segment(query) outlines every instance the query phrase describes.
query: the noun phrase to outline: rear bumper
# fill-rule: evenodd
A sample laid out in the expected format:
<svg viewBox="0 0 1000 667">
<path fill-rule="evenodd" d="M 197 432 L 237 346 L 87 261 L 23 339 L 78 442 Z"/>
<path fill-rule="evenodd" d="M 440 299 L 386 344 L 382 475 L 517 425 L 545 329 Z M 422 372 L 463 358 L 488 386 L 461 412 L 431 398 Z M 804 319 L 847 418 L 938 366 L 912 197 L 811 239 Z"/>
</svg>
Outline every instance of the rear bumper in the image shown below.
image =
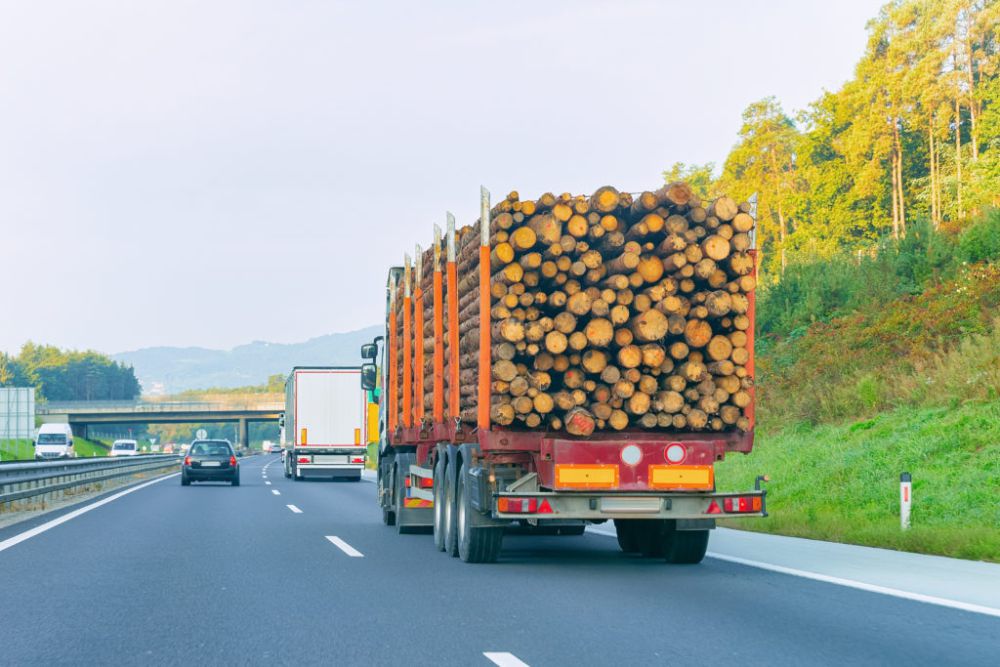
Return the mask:
<svg viewBox="0 0 1000 667">
<path fill-rule="evenodd" d="M 682 520 L 767 517 L 764 489 L 739 493 L 654 493 L 638 494 L 616 493 L 572 493 L 558 492 L 502 493 L 494 496 L 492 515 L 494 519 L 578 519 L 595 521 L 613 519 L 678 519 Z M 501 498 L 520 499 L 526 503 L 535 498 L 538 508 L 543 507 L 542 500 L 546 501 L 549 511 L 539 512 L 500 512 L 497 504 Z M 723 509 L 727 498 L 760 498 L 760 512 L 727 512 Z"/>
<path fill-rule="evenodd" d="M 308 464 L 300 463 L 296 465 L 297 473 L 303 477 L 359 477 L 364 468 L 364 464 Z"/>
<path fill-rule="evenodd" d="M 218 480 L 231 480 L 238 475 L 238 468 L 229 468 L 212 470 L 188 468 L 183 473 L 191 480 L 205 481 Z"/>
</svg>

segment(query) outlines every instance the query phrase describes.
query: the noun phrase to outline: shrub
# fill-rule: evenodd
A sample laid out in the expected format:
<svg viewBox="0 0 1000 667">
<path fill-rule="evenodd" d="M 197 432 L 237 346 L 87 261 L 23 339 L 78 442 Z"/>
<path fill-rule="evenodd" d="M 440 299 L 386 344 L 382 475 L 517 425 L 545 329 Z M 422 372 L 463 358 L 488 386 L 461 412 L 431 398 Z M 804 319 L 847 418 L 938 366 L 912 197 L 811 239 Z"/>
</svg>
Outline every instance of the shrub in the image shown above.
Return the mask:
<svg viewBox="0 0 1000 667">
<path fill-rule="evenodd" d="M 970 263 L 988 260 L 1000 259 L 1000 210 L 994 209 L 980 220 L 967 228 L 960 235 L 958 241 L 958 254 L 963 261 Z"/>
</svg>

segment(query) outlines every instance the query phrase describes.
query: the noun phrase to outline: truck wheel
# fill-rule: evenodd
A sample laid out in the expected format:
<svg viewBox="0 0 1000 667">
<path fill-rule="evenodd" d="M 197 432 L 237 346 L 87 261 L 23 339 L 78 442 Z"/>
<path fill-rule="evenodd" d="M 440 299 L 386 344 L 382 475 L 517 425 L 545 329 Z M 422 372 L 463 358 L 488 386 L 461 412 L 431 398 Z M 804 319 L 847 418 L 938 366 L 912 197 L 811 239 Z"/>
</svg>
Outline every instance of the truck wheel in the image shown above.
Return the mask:
<svg viewBox="0 0 1000 667">
<path fill-rule="evenodd" d="M 638 527 L 638 541 L 639 551 L 643 557 L 652 558 L 663 558 L 667 550 L 669 538 L 669 534 L 674 531 L 667 531 L 666 521 L 662 520 L 642 520 Z"/>
<path fill-rule="evenodd" d="M 285 479 L 286 478 L 291 478 L 291 474 L 289 464 L 286 460 L 283 465 L 283 470 Z"/>
<path fill-rule="evenodd" d="M 459 556 L 457 521 L 457 491 L 456 487 L 457 475 L 457 467 L 455 458 L 449 458 L 445 468 L 445 491 L 444 516 L 445 552 L 454 557 Z"/>
<path fill-rule="evenodd" d="M 445 460 L 444 452 L 439 450 L 433 471 L 434 514 L 433 535 L 435 548 L 439 551 L 445 551 L 445 507 L 446 503 L 445 494 Z"/>
<path fill-rule="evenodd" d="M 635 553 L 639 551 L 639 540 L 637 520 L 619 519 L 615 519 L 614 522 L 618 543 L 622 551 L 626 553 Z"/>
<path fill-rule="evenodd" d="M 387 526 L 394 526 L 396 522 L 396 516 L 394 511 L 390 509 L 388 505 L 385 501 L 385 480 L 380 467 L 378 482 L 378 496 L 382 512 L 383 523 Z"/>
<path fill-rule="evenodd" d="M 502 546 L 503 527 L 486 527 L 473 525 L 473 513 L 477 511 L 473 508 L 466 484 L 466 465 L 463 461 L 457 485 L 457 524 L 459 555 L 463 562 L 474 563 L 489 563 L 496 562 Z"/>
<path fill-rule="evenodd" d="M 666 561 L 672 564 L 698 564 L 704 559 L 707 549 L 710 530 L 683 531 L 669 530 L 664 532 L 669 536 L 664 542 Z"/>
</svg>

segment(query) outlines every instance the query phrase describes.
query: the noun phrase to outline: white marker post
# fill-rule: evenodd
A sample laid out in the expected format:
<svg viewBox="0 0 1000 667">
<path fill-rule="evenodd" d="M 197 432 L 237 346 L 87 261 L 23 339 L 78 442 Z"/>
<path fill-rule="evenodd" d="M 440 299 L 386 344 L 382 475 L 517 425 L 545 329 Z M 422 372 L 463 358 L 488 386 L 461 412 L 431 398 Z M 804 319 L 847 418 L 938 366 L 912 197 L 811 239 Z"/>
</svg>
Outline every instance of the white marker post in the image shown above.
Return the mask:
<svg viewBox="0 0 1000 667">
<path fill-rule="evenodd" d="M 912 487 L 911 476 L 907 471 L 900 474 L 900 511 L 901 529 L 906 530 L 910 528 L 910 519 L 912 499 Z"/>
</svg>

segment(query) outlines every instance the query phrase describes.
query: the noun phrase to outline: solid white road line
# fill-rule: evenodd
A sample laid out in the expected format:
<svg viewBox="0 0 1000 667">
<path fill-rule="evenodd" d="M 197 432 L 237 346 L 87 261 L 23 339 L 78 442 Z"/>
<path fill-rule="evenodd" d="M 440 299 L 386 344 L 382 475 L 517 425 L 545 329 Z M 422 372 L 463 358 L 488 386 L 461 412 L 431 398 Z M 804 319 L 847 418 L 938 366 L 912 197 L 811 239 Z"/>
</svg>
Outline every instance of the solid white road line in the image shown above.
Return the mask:
<svg viewBox="0 0 1000 667">
<path fill-rule="evenodd" d="M 129 494 L 157 483 L 179 476 L 180 473 L 174 473 L 127 489 L 94 503 L 73 511 L 0 542 L 0 552 L 18 544 L 59 525 Z"/>
<path fill-rule="evenodd" d="M 281 495 L 279 490 L 273 489 L 272 490 L 272 494 L 277 495 Z"/>
<path fill-rule="evenodd" d="M 293 512 L 298 514 L 302 513 L 302 510 L 297 507 L 297 506 L 290 504 L 289 504 L 285 506 Z"/>
<path fill-rule="evenodd" d="M 363 557 L 363 554 L 337 536 L 326 536 L 326 539 L 336 546 L 346 554 L 352 557 Z"/>
<path fill-rule="evenodd" d="M 891 588 L 849 579 L 820 574 L 722 554 L 707 552 L 707 557 L 780 573 L 853 588 L 915 601 L 937 605 L 996 617 L 1000 617 L 1000 608 L 995 608 Z"/>
<path fill-rule="evenodd" d="M 488 660 L 501 667 L 529 667 L 528 665 L 509 652 L 484 652 L 483 654 Z"/>
<path fill-rule="evenodd" d="M 850 579 L 817 573 L 708 551 L 706 557 L 789 575 L 880 594 L 982 614 L 1000 618 L 1000 608 L 996 608 L 892 588 Z M 615 531 L 598 527 L 588 527 L 588 532 L 610 537 L 616 537 Z"/>
</svg>

